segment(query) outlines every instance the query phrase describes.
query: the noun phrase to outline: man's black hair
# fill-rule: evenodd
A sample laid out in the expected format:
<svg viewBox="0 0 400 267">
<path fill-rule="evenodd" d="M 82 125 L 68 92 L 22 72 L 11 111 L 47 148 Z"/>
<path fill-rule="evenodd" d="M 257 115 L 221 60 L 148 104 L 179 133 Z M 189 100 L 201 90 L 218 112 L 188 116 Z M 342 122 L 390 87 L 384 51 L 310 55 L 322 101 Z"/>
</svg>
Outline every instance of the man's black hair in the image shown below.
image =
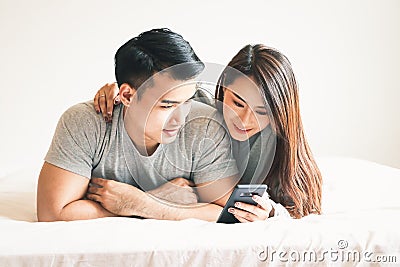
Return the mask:
<svg viewBox="0 0 400 267">
<path fill-rule="evenodd" d="M 131 39 L 119 48 L 115 55 L 115 73 L 117 82 L 120 87 L 124 82 L 137 90 L 141 85 L 153 75 L 158 72 L 173 66 L 180 65 L 171 69 L 170 73 L 175 80 L 187 80 L 196 77 L 204 69 L 204 65 L 197 56 L 188 42 L 180 35 L 166 28 L 160 29 L 155 29 L 141 33 L 140 35 Z"/>
</svg>

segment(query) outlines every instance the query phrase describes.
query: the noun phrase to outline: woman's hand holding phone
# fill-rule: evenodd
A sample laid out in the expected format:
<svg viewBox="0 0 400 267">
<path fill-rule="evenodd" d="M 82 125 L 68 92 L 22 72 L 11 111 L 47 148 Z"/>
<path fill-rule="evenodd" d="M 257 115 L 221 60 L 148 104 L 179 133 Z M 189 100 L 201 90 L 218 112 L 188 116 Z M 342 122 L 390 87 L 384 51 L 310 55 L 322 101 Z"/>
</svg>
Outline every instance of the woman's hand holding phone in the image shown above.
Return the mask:
<svg viewBox="0 0 400 267">
<path fill-rule="evenodd" d="M 257 195 L 253 195 L 252 198 L 258 205 L 254 205 L 241 202 L 235 202 L 235 208 L 232 207 L 228 209 L 228 212 L 232 213 L 236 219 L 243 223 L 246 222 L 251 222 L 261 220 L 265 220 L 271 216 L 272 216 L 273 207 L 269 200 L 268 195 L 266 193 L 261 197 Z"/>
</svg>

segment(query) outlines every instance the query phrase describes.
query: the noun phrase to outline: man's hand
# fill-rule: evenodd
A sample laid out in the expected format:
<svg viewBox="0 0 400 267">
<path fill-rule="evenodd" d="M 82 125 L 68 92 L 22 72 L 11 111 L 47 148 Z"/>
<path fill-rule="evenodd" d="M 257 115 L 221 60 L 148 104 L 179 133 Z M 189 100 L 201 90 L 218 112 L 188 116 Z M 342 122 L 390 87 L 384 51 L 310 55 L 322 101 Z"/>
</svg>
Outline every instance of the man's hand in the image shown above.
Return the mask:
<svg viewBox="0 0 400 267">
<path fill-rule="evenodd" d="M 155 189 L 148 191 L 149 194 L 158 199 L 164 200 L 172 203 L 184 205 L 192 204 L 196 204 L 198 201 L 197 195 L 192 187 L 194 186 L 194 183 L 184 178 L 176 178 L 170 181 L 169 181 Z"/>
<path fill-rule="evenodd" d="M 100 178 L 92 178 L 88 189 L 87 198 L 100 203 L 104 208 L 113 213 L 121 216 L 125 216 L 138 215 L 139 211 L 145 207 L 145 201 L 147 196 L 144 192 L 137 188 L 128 184 L 119 182 L 113 180 L 109 180 Z"/>
</svg>

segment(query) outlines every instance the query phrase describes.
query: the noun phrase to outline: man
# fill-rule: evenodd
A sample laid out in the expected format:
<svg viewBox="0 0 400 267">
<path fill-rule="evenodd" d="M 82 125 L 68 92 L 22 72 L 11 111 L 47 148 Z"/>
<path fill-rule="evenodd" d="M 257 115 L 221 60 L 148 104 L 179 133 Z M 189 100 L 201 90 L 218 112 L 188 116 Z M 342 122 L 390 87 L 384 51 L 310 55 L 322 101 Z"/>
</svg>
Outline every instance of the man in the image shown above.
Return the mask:
<svg viewBox="0 0 400 267">
<path fill-rule="evenodd" d="M 141 34 L 129 41 L 119 48 L 115 56 L 115 70 L 122 105 L 115 109 L 112 123 L 107 123 L 93 110 L 93 101 L 76 105 L 67 110 L 61 117 L 39 177 L 37 201 L 38 221 L 47 221 L 89 219 L 110 216 L 136 216 L 148 218 L 178 220 L 188 218 L 196 218 L 215 221 L 227 199 L 237 179 L 236 165 L 231 156 L 229 137 L 216 119 L 214 109 L 204 104 L 190 102 L 196 91 L 194 80 L 204 68 L 204 64 L 200 61 L 188 42 L 179 35 L 167 29 L 155 29 Z M 192 184 L 196 186 L 196 192 L 202 204 L 174 205 L 170 202 L 186 203 L 187 199 L 180 202 L 179 195 L 193 196 Z"/>
</svg>

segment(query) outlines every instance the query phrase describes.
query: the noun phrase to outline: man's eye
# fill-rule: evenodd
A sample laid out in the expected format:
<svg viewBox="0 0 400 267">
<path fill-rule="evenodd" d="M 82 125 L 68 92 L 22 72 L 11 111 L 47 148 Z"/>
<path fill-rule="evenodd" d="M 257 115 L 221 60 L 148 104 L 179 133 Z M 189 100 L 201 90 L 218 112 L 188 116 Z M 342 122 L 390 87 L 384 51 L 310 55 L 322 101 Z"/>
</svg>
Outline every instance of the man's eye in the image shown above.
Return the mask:
<svg viewBox="0 0 400 267">
<path fill-rule="evenodd" d="M 238 107 L 245 107 L 243 105 L 238 102 L 234 100 L 233 99 L 233 103 Z"/>
<path fill-rule="evenodd" d="M 168 105 L 166 106 L 161 106 L 161 108 L 166 109 L 172 108 L 174 106 L 172 105 Z"/>
</svg>

